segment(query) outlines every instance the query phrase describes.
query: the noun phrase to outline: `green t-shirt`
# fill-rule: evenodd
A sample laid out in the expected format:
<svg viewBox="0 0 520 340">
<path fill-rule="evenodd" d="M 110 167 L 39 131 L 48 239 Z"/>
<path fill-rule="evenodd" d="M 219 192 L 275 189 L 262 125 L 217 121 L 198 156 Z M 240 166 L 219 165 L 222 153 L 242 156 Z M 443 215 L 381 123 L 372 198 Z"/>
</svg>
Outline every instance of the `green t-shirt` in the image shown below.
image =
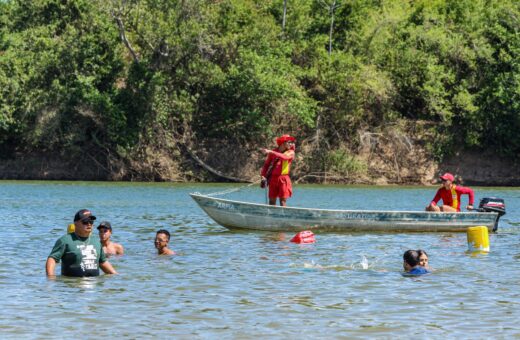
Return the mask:
<svg viewBox="0 0 520 340">
<path fill-rule="evenodd" d="M 95 236 L 86 238 L 78 236 L 74 232 L 63 236 L 57 240 L 49 256 L 54 259 L 58 264 L 61 260 L 61 271 L 62 275 L 79 277 L 90 276 L 99 276 L 99 264 L 106 261 L 106 257 L 101 245 L 99 238 Z"/>
</svg>

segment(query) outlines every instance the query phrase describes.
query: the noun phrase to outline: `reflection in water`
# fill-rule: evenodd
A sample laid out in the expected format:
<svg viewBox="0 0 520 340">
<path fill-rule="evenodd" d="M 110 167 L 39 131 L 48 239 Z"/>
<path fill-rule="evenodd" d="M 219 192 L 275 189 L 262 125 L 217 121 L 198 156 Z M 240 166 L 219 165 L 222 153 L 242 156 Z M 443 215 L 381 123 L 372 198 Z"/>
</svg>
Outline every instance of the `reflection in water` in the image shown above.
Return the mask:
<svg viewBox="0 0 520 340">
<path fill-rule="evenodd" d="M 489 251 L 478 251 L 480 250 L 474 251 L 466 250 L 466 254 L 470 255 L 470 257 L 475 258 L 483 256 L 485 256 L 489 255 Z"/>
<path fill-rule="evenodd" d="M 262 238 L 263 239 L 269 243 L 273 241 L 277 241 L 282 242 L 290 240 L 287 237 L 286 233 L 282 232 L 267 232 L 266 234 L 265 232 Z"/>
<path fill-rule="evenodd" d="M 99 285 L 104 281 L 104 276 L 93 277 L 89 277 L 79 278 L 73 277 L 57 276 L 56 280 L 63 283 L 70 288 L 77 288 L 87 290 L 91 290 L 95 288 Z"/>
</svg>

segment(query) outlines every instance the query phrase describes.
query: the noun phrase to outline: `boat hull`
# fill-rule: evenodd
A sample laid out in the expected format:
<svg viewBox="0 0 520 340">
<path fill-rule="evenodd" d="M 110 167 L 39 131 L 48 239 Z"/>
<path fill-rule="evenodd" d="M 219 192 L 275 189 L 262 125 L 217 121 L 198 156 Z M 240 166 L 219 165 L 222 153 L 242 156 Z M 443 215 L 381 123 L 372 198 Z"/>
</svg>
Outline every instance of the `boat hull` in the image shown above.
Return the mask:
<svg viewBox="0 0 520 340">
<path fill-rule="evenodd" d="M 283 231 L 292 232 L 305 230 L 339 232 L 465 232 L 468 226 L 486 226 L 491 233 L 498 217 L 498 213 L 490 212 L 473 212 L 443 213 L 420 211 L 391 211 L 345 210 L 314 209 L 304 208 L 272 206 L 263 204 L 257 204 L 216 198 L 199 194 L 190 194 L 200 207 L 217 223 L 229 229 L 243 229 L 279 232 Z"/>
</svg>

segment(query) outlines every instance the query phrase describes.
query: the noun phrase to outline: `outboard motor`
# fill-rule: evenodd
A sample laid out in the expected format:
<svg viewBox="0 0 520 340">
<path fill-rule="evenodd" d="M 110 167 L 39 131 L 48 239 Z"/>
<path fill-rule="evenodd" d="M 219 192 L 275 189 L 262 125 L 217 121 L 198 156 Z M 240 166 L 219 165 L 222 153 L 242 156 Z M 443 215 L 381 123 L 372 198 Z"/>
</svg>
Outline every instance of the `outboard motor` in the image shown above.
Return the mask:
<svg viewBox="0 0 520 340">
<path fill-rule="evenodd" d="M 478 211 L 481 212 L 494 212 L 498 213 L 498 216 L 495 222 L 494 229 L 493 227 L 493 232 L 495 232 L 498 228 L 498 223 L 501 216 L 505 215 L 506 211 L 505 207 L 505 203 L 503 199 L 494 197 L 491 197 L 487 198 L 482 198 L 480 201 Z"/>
</svg>

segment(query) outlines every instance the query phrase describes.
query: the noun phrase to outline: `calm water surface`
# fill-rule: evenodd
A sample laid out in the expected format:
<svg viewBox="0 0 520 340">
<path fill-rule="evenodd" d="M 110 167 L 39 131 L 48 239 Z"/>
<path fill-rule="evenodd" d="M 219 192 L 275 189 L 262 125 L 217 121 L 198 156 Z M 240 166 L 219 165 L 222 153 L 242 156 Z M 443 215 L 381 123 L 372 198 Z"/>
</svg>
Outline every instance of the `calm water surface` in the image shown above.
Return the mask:
<svg viewBox="0 0 520 340">
<path fill-rule="evenodd" d="M 477 198 L 496 196 L 506 199 L 507 215 L 501 220 L 499 232 L 490 236 L 491 252 L 486 255 L 471 255 L 467 253 L 466 233 L 393 234 L 317 234 L 317 243 L 313 245 L 298 245 L 288 242 L 292 234 L 256 232 L 231 232 L 211 221 L 187 194 L 191 192 L 209 193 L 234 187 L 221 185 L 136 184 L 124 183 L 44 182 L 0 181 L 0 333 L 2 338 L 191 338 L 397 338 L 425 337 L 430 338 L 503 338 L 520 337 L 520 188 L 475 188 Z M 46 279 L 44 269 L 45 261 L 56 239 L 63 235 L 75 212 L 84 207 L 92 209 L 99 220 L 109 220 L 114 227 L 113 240 L 124 244 L 126 253 L 123 257 L 111 257 L 110 261 L 120 274 L 87 279 L 58 277 L 54 280 Z M 292 206 L 356 209 L 421 210 L 435 194 L 435 188 L 406 187 L 296 186 Z M 402 253 L 409 248 L 427 250 L 435 273 L 419 278 L 408 278 L 401 275 Z M 153 240 L 158 228 L 167 228 L 172 234 L 171 247 L 180 255 L 166 258 L 156 256 Z M 253 186 L 224 197 L 263 203 L 263 191 Z"/>
</svg>

